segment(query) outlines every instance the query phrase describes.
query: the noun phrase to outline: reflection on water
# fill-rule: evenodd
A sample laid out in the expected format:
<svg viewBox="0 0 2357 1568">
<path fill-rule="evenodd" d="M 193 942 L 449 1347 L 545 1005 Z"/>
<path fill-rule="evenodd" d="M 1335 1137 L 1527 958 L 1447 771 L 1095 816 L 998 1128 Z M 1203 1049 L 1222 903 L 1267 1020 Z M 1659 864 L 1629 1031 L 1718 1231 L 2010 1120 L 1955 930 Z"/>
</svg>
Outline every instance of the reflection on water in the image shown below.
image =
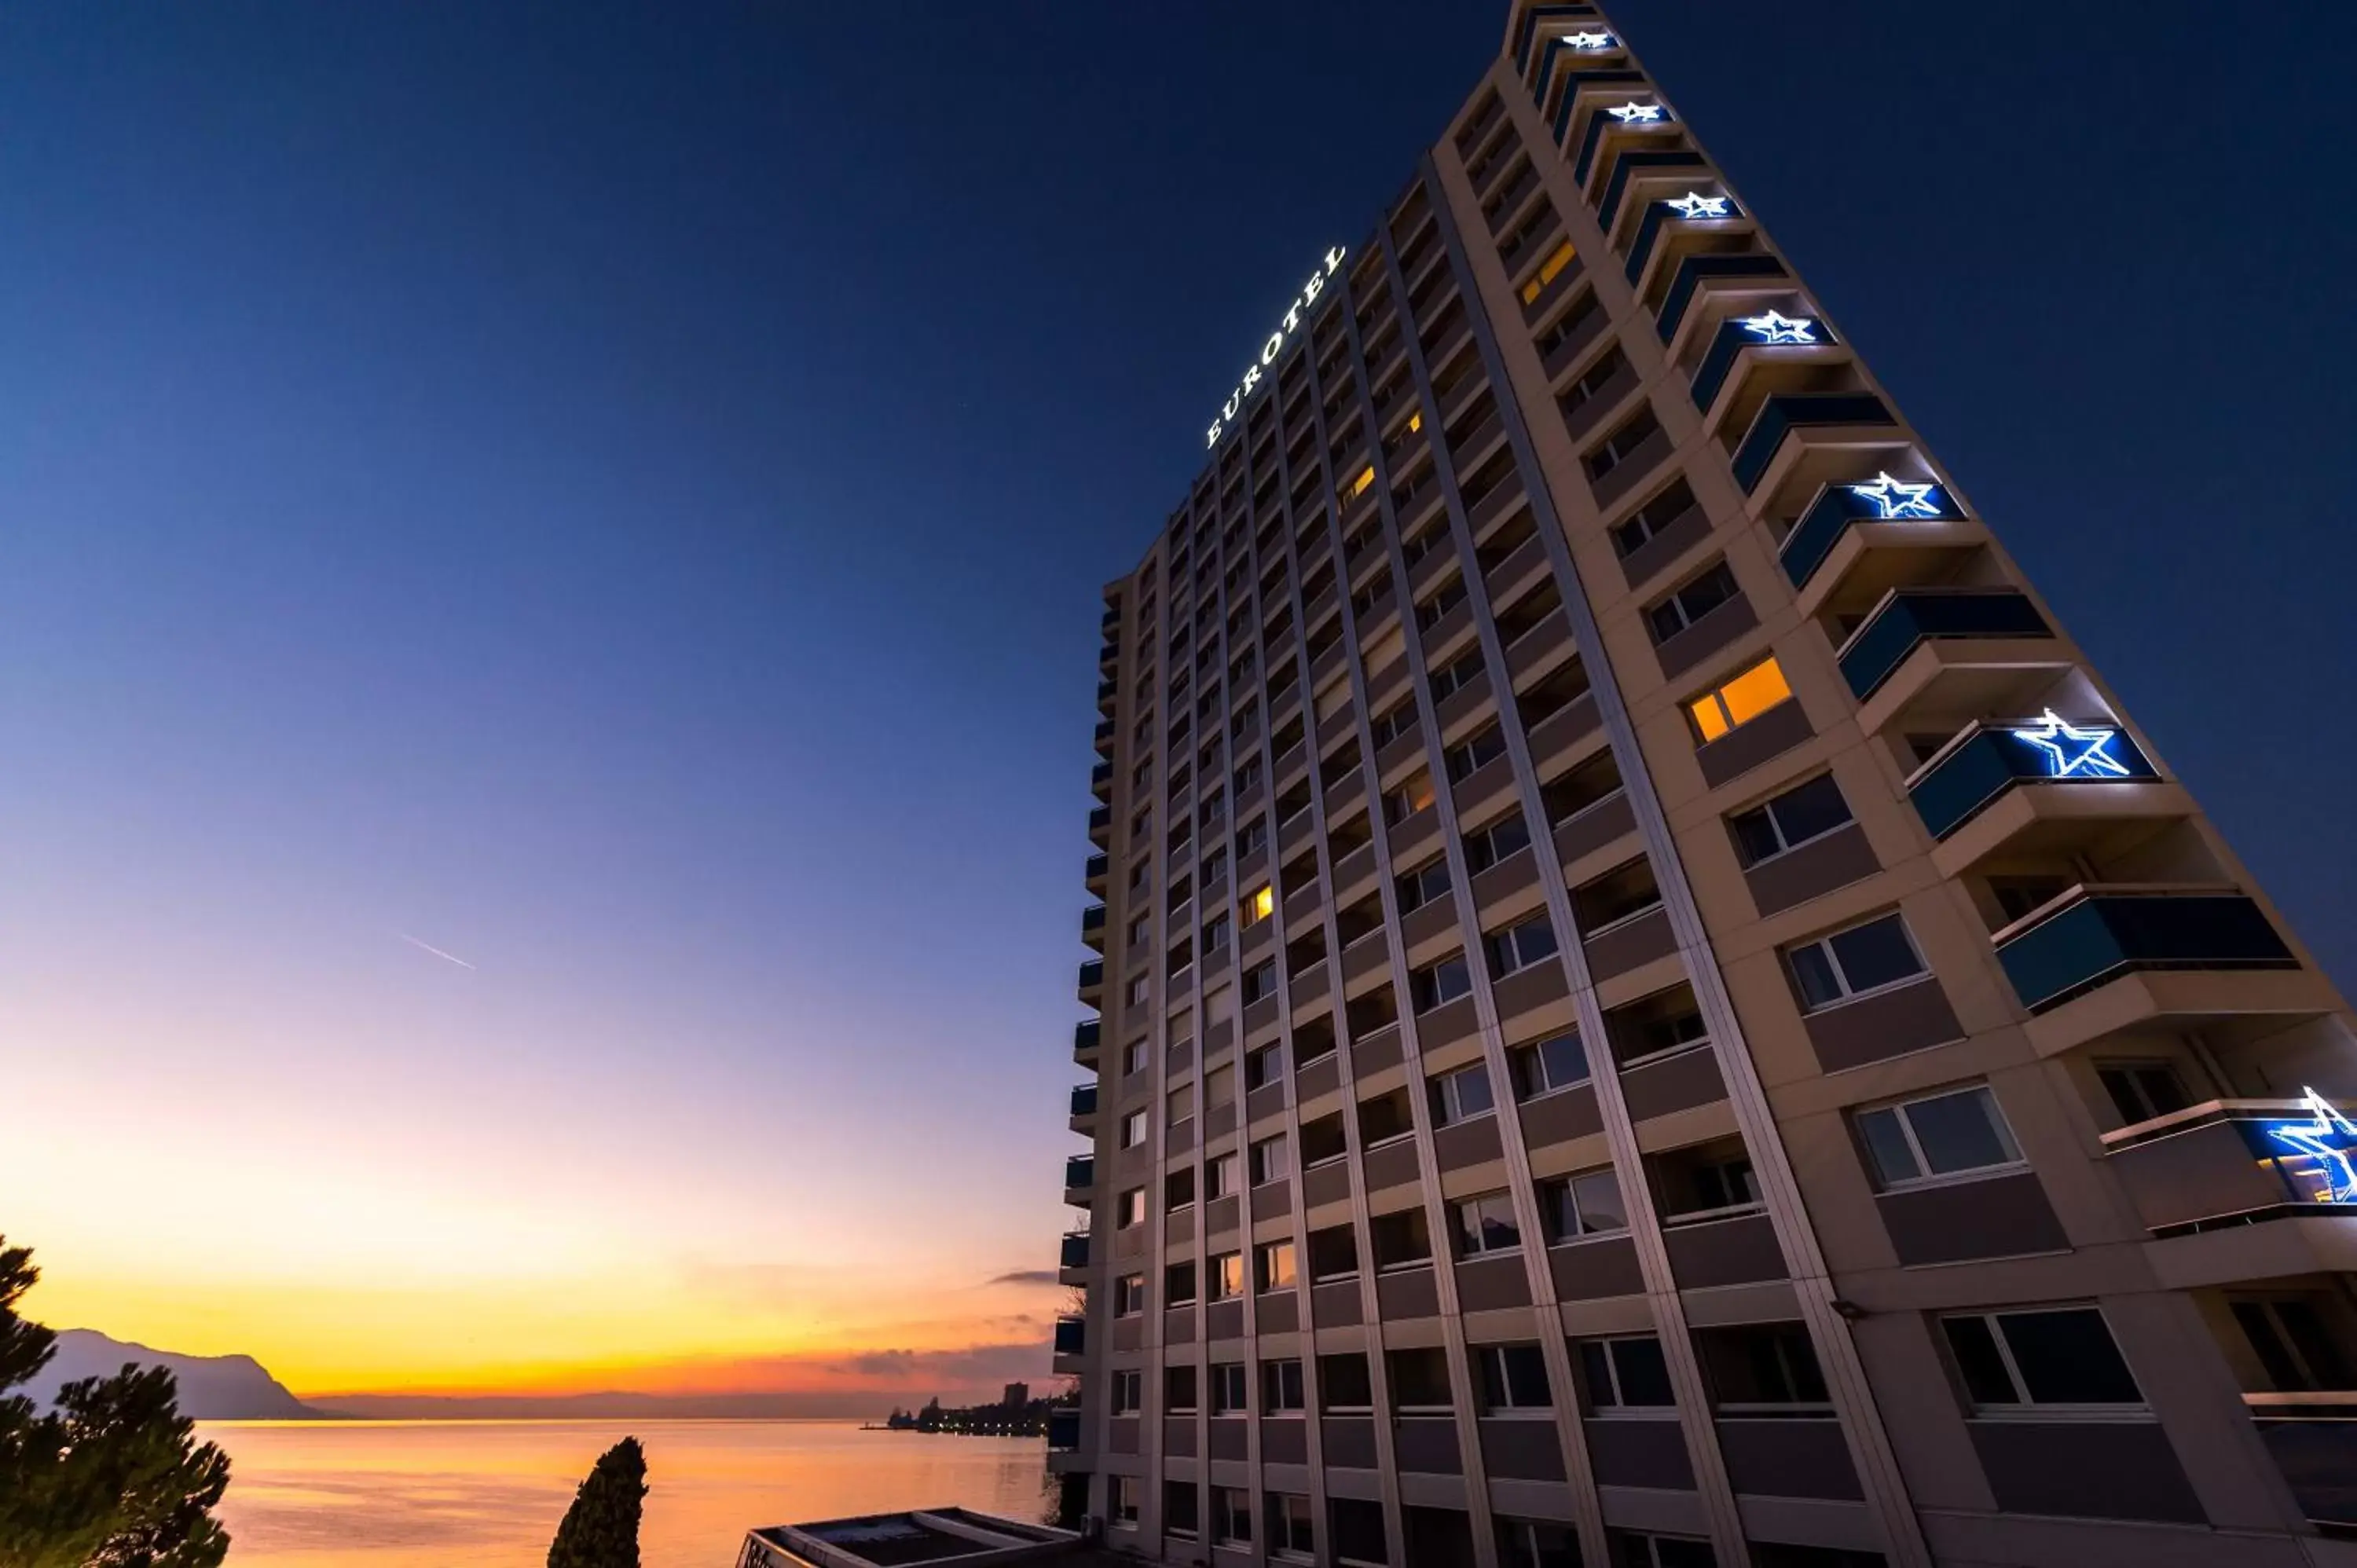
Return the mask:
<svg viewBox="0 0 2357 1568">
<path fill-rule="evenodd" d="M 485 1568 L 538 1568 L 574 1489 L 598 1454 L 624 1434 L 637 1434 L 647 1450 L 651 1488 L 641 1536 L 644 1568 L 728 1568 L 748 1527 L 906 1508 L 957 1504 L 1023 1518 L 1039 1518 L 1045 1451 L 1041 1439 L 975 1438 L 865 1431 L 836 1422 L 436 1422 L 202 1423 L 200 1432 L 231 1455 L 234 1478 L 220 1512 L 233 1536 L 229 1568 L 315 1568 L 358 1562 L 364 1568 L 481 1565 Z"/>
</svg>

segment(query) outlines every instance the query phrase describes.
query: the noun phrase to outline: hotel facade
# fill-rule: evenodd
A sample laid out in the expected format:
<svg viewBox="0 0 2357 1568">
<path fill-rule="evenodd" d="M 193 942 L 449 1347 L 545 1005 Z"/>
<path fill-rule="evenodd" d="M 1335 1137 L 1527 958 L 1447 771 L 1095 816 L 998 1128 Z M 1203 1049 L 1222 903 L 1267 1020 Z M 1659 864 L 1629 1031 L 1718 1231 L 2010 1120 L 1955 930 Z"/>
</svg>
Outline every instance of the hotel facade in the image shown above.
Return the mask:
<svg viewBox="0 0 2357 1568">
<path fill-rule="evenodd" d="M 1067 1197 L 1086 1218 L 1063 1241 L 1062 1277 L 1087 1303 L 1058 1326 L 1056 1365 L 1081 1391 L 1049 1437 L 1069 1514 L 1103 1520 L 1109 1544 L 1175 1562 L 1521 1565 L 2200 1564 L 2209 1568 L 2357 1562 L 2357 1061 L 2345 1005 L 2125 708 L 1898 407 L 1606 17 L 1584 5 L 1516 5 L 1499 57 L 1370 234 L 1306 261 L 1295 299 L 1207 421 L 1205 467 L 1136 568 L 1105 590 L 1082 1004 Z"/>
</svg>

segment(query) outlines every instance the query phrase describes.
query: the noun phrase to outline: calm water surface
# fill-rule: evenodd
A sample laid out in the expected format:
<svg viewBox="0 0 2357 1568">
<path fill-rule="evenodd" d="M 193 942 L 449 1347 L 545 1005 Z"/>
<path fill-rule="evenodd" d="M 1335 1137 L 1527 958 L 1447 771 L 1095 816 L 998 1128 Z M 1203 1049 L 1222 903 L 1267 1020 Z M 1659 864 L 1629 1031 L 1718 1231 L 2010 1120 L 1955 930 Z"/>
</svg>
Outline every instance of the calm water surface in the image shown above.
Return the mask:
<svg viewBox="0 0 2357 1568">
<path fill-rule="evenodd" d="M 594 1458 L 620 1436 L 636 1434 L 647 1450 L 650 1487 L 641 1535 L 643 1568 L 729 1568 L 748 1527 L 950 1503 L 1028 1519 L 1040 1517 L 1044 1442 L 864 1431 L 839 1422 L 570 1422 L 201 1423 L 200 1433 L 231 1455 L 234 1475 L 221 1513 L 233 1538 L 229 1568 L 425 1568 L 430 1565 L 543 1568 L 549 1539 Z"/>
</svg>

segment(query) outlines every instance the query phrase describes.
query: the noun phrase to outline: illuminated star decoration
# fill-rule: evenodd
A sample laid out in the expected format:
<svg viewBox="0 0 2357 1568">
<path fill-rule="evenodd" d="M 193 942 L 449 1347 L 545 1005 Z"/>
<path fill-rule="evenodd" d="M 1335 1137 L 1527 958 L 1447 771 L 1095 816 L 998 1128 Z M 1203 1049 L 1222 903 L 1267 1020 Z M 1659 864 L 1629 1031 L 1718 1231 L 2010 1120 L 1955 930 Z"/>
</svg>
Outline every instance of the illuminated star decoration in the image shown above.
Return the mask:
<svg viewBox="0 0 2357 1568">
<path fill-rule="evenodd" d="M 1691 191 L 1683 198 L 1668 199 L 1663 203 L 1684 219 L 1719 218 L 1731 216 L 1729 199 L 1723 196 L 1707 196 Z"/>
<path fill-rule="evenodd" d="M 1565 41 L 1576 49 L 1586 51 L 1594 51 L 1610 47 L 1615 41 L 1610 34 L 1603 32 L 1583 32 L 1566 35 Z"/>
<path fill-rule="evenodd" d="M 1660 122 L 1664 112 L 1659 104 L 1641 104 L 1633 102 L 1622 105 L 1609 108 L 1606 112 L 1625 124 Z"/>
<path fill-rule="evenodd" d="M 1871 484 L 1852 484 L 1847 487 L 1851 493 L 1874 504 L 1881 520 L 1911 519 L 1939 519 L 1942 515 L 1941 504 L 1935 499 L 1936 487 L 1931 483 L 1909 484 L 1882 472 Z"/>
<path fill-rule="evenodd" d="M 2357 1201 L 2357 1168 L 2352 1168 L 2351 1148 L 2357 1144 L 2357 1126 L 2310 1087 L 2304 1090 L 2303 1103 L 2314 1118 L 2309 1122 L 2269 1125 L 2268 1135 L 2317 1160 L 2325 1188 L 2319 1201 L 2341 1203 Z"/>
<path fill-rule="evenodd" d="M 2055 778 L 2120 778 L 2131 776 L 2131 769 L 2108 750 L 2118 733 L 2110 729 L 2079 729 L 2063 721 L 2050 708 L 2045 711 L 2039 728 L 2012 730 L 2015 737 L 2037 747 L 2046 755 L 2050 775 Z"/>
<path fill-rule="evenodd" d="M 1738 324 L 1760 338 L 1764 344 L 1816 344 L 1814 334 L 1815 323 L 1811 319 L 1788 317 L 1772 309 L 1760 316 L 1738 319 Z"/>
</svg>

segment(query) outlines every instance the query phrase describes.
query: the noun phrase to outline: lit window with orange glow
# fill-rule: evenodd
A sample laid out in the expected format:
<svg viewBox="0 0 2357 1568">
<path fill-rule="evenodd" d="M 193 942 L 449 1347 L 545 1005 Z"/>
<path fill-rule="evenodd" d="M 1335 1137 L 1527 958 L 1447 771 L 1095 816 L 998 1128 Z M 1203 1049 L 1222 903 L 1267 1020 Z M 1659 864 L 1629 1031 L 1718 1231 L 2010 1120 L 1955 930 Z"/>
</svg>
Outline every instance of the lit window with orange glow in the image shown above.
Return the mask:
<svg viewBox="0 0 2357 1568">
<path fill-rule="evenodd" d="M 1269 918 L 1274 910 L 1273 885 L 1265 885 L 1245 897 L 1241 908 L 1241 924 L 1249 927 Z"/>
<path fill-rule="evenodd" d="M 1534 302 L 1574 258 L 1575 249 L 1567 240 L 1560 243 L 1521 291 L 1521 298 L 1526 306 Z"/>
<path fill-rule="evenodd" d="M 1736 676 L 1722 686 L 1688 704 L 1689 713 L 1703 742 L 1714 741 L 1792 697 L 1791 689 L 1772 655 Z"/>
<path fill-rule="evenodd" d="M 1406 426 L 1407 433 L 1414 434 L 1421 430 L 1421 410 L 1412 413 Z"/>
<path fill-rule="evenodd" d="M 1373 467 L 1370 464 L 1342 488 L 1343 500 L 1354 499 L 1362 493 L 1372 484 L 1375 475 Z"/>
</svg>

